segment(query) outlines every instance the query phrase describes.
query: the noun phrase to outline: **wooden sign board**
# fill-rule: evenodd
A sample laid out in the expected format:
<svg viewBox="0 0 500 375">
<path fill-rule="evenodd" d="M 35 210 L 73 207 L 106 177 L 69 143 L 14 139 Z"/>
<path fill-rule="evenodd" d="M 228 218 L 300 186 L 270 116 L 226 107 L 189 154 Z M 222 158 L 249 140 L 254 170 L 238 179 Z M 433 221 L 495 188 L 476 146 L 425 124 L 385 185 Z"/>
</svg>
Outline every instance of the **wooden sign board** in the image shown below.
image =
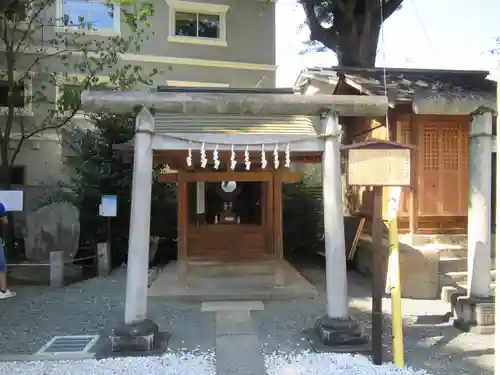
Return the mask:
<svg viewBox="0 0 500 375">
<path fill-rule="evenodd" d="M 348 150 L 348 172 L 347 179 L 348 185 L 367 186 L 407 186 L 411 184 L 411 150 L 406 148 L 380 148 L 376 149 L 362 148 L 353 148 Z"/>
</svg>

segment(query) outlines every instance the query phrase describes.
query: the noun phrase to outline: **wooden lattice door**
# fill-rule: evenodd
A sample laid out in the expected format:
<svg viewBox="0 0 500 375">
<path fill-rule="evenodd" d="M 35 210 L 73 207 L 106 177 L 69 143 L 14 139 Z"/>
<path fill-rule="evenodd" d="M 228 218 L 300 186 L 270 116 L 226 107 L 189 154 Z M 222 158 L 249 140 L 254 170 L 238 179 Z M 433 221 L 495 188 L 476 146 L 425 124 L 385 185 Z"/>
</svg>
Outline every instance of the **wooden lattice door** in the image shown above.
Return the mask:
<svg viewBox="0 0 500 375">
<path fill-rule="evenodd" d="M 422 121 L 419 126 L 418 169 L 418 212 L 420 216 L 461 216 L 466 215 L 467 209 L 467 130 L 467 125 L 459 122 Z"/>
</svg>

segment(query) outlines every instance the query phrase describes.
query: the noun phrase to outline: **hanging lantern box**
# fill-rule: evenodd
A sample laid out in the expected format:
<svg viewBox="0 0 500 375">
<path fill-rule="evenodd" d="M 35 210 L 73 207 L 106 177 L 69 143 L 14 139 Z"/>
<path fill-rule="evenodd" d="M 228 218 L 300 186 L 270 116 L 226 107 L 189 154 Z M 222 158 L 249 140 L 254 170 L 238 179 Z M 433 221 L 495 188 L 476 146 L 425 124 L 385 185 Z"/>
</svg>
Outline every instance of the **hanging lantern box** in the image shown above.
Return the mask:
<svg viewBox="0 0 500 375">
<path fill-rule="evenodd" d="M 347 184 L 351 186 L 407 186 L 411 185 L 412 165 L 412 152 L 415 148 L 415 145 L 403 144 L 389 141 L 379 140 L 371 140 L 364 142 L 342 146 L 342 148 L 347 154 Z"/>
</svg>

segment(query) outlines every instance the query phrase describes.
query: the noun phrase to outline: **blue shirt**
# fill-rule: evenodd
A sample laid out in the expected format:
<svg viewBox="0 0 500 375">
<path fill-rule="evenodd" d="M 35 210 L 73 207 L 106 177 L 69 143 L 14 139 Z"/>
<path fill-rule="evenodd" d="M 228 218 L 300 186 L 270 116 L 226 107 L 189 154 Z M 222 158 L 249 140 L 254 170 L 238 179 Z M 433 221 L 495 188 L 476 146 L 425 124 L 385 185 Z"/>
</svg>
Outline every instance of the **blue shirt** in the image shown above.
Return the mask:
<svg viewBox="0 0 500 375">
<path fill-rule="evenodd" d="M 3 203 L 0 202 L 0 217 L 3 217 L 7 216 L 7 212 L 5 207 Z"/>
</svg>

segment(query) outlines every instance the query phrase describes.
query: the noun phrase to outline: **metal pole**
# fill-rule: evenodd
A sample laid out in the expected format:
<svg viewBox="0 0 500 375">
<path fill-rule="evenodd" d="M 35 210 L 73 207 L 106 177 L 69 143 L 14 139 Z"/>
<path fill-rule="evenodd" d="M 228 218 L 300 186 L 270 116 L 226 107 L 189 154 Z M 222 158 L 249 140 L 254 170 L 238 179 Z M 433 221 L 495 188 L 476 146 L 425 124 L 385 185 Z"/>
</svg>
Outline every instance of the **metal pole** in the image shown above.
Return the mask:
<svg viewBox="0 0 500 375">
<path fill-rule="evenodd" d="M 110 254 L 111 249 L 112 233 L 112 217 L 108 217 L 107 220 L 107 239 L 108 251 Z"/>
<path fill-rule="evenodd" d="M 396 368 L 404 368 L 403 322 L 402 319 L 402 306 L 400 280 L 399 257 L 399 244 L 397 218 L 397 211 L 399 207 L 399 203 L 401 191 L 401 187 L 392 187 L 390 191 L 388 210 L 388 224 L 389 236 L 388 240 L 389 252 L 389 263 L 390 267 L 389 271 L 390 285 L 392 316 L 392 332 L 393 362 Z"/>
<path fill-rule="evenodd" d="M 496 177 L 495 181 L 496 187 L 495 208 L 495 269 L 500 270 L 500 257 L 496 253 L 499 252 L 500 246 L 500 210 L 499 206 L 500 192 L 500 113 L 500 62 L 499 60 L 497 67 L 495 80 L 497 80 L 497 104 L 496 139 Z M 494 371 L 495 375 L 500 375 L 500 351 L 499 353 L 500 345 L 500 306 L 498 303 L 498 294 L 496 290 L 495 295 L 495 335 L 494 339 L 495 361 Z"/>
<path fill-rule="evenodd" d="M 383 328 L 382 301 L 384 290 L 382 248 L 383 225 L 382 216 L 382 194 L 383 188 L 380 186 L 375 186 L 373 191 L 374 197 L 373 205 L 372 228 L 372 361 L 374 365 L 382 365 L 382 336 Z"/>
</svg>

